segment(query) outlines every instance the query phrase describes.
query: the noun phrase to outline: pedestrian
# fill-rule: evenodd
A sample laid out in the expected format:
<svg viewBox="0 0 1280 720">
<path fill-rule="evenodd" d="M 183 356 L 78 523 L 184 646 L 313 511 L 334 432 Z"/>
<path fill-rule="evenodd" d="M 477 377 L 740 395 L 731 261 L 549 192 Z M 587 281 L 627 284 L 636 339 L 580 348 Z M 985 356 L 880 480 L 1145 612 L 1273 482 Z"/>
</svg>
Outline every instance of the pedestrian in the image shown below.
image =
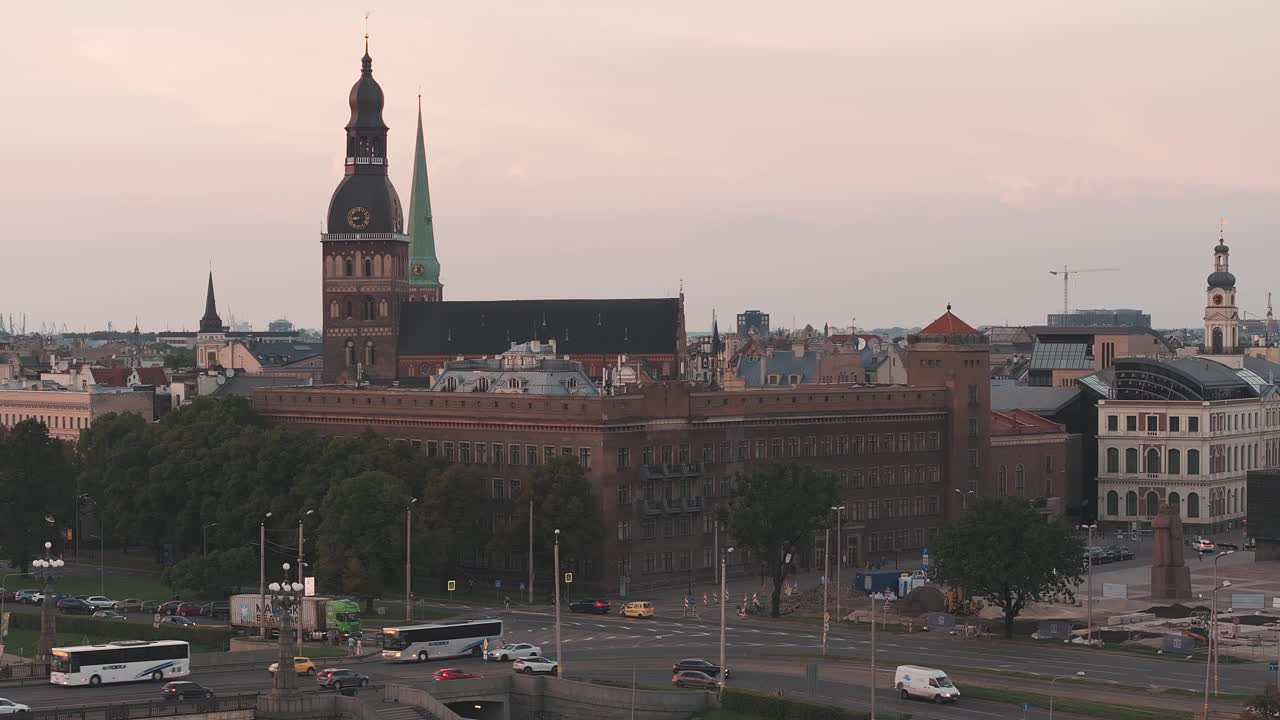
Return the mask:
<svg viewBox="0 0 1280 720">
<path fill-rule="evenodd" d="M 349 654 L 353 656 L 356 654 L 356 640 L 354 636 L 348 636 L 348 646 Z"/>
<path fill-rule="evenodd" d="M 355 653 L 357 657 L 361 656 L 363 651 L 362 644 L 362 638 L 357 638 L 356 643 L 356 653 Z"/>
<path fill-rule="evenodd" d="M 1199 561 L 1203 563 L 1203 554 L 1204 553 L 1199 550 L 1197 550 L 1197 556 Z"/>
<path fill-rule="evenodd" d="M 161 619 L 161 613 L 157 610 L 153 617 L 153 627 L 158 629 Z"/>
<path fill-rule="evenodd" d="M 507 595 L 504 600 L 504 609 L 509 610 L 511 601 L 510 602 L 510 597 L 511 596 Z"/>
</svg>

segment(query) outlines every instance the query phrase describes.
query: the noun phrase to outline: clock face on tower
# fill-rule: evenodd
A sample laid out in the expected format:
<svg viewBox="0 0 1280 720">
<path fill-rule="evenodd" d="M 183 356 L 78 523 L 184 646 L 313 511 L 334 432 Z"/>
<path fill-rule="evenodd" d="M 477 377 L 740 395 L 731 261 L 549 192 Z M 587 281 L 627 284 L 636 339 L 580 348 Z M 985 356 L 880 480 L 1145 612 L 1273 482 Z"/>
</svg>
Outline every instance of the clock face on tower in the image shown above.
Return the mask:
<svg viewBox="0 0 1280 720">
<path fill-rule="evenodd" d="M 1212 299 L 1214 305 L 1221 305 L 1223 302 L 1223 295 L 1214 295 Z"/>
<path fill-rule="evenodd" d="M 370 219 L 370 215 L 368 210 L 362 207 L 357 206 L 350 209 L 346 216 L 347 221 L 350 227 L 355 230 L 362 230 L 368 226 Z"/>
<path fill-rule="evenodd" d="M 421 276 L 424 272 L 424 265 L 420 264 L 413 264 L 412 271 L 415 276 Z"/>
</svg>

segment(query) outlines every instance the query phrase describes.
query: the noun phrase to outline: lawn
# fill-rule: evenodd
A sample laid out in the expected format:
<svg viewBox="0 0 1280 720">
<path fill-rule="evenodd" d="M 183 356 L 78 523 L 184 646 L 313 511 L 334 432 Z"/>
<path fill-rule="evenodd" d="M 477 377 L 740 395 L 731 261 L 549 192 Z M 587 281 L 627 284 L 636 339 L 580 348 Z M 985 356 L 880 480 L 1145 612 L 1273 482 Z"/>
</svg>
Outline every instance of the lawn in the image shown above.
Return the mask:
<svg viewBox="0 0 1280 720">
<path fill-rule="evenodd" d="M 1139 706 L 1121 705 L 1064 697 L 1057 697 L 1052 701 L 1055 711 L 1112 720 L 1194 720 L 1194 714 L 1190 711 L 1178 711 L 1161 708 L 1148 708 Z M 1018 705 L 1025 703 L 1037 708 L 1048 709 L 1051 696 L 1040 694 L 981 687 L 977 686 L 967 686 L 962 689 L 963 698 Z"/>
<path fill-rule="evenodd" d="M 39 634 L 39 630 L 10 627 L 5 643 L 5 653 L 34 659 Z M 103 643 L 116 640 L 129 639 L 128 624 L 121 623 L 121 632 L 109 635 L 103 634 L 89 634 L 58 632 L 55 636 L 54 647 L 61 647 Z M 192 642 L 191 653 L 209 652 L 216 649 L 202 646 Z"/>
<path fill-rule="evenodd" d="M 734 711 L 716 709 L 695 717 L 695 720 L 764 720 L 763 716 L 749 715 Z"/>
</svg>

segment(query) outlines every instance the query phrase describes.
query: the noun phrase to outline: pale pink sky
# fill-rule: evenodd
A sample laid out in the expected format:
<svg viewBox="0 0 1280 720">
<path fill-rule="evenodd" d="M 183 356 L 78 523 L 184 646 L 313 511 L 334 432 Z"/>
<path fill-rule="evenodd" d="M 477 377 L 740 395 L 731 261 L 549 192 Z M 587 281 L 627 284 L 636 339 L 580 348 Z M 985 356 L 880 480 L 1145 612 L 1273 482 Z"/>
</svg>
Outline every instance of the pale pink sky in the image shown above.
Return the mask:
<svg viewBox="0 0 1280 720">
<path fill-rule="evenodd" d="M 1111 1 L 954 3 L 675 1 L 378 2 L 370 20 L 375 75 L 387 94 L 394 182 L 407 205 L 416 95 L 422 89 L 438 249 L 448 299 L 673 295 L 684 278 L 690 329 L 706 327 L 713 306 L 726 318 L 749 306 L 772 313 L 776 323 L 916 324 L 930 321 L 949 302 L 971 323 L 1037 322 L 1061 304 L 1061 283 L 1046 272 L 1061 264 L 1123 268 L 1073 281 L 1073 307 L 1145 307 L 1161 326 L 1198 325 L 1219 215 L 1225 215 L 1242 308 L 1262 313 L 1280 255 L 1280 96 L 1276 84 L 1280 4 L 1272 2 Z M 280 315 L 310 327 L 319 323 L 319 232 L 329 197 L 340 177 L 347 92 L 358 75 L 364 5 L 329 2 L 224 3 L 194 11 L 185 3 L 80 1 L 8 7 L 10 31 L 0 52 L 9 102 L 0 119 L 9 154 L 0 184 L 8 209 L 0 274 L 0 313 L 90 327 L 131 325 L 136 313 L 145 329 L 194 328 L 202 311 L 204 274 L 213 262 L 221 310 L 260 326 Z"/>
</svg>

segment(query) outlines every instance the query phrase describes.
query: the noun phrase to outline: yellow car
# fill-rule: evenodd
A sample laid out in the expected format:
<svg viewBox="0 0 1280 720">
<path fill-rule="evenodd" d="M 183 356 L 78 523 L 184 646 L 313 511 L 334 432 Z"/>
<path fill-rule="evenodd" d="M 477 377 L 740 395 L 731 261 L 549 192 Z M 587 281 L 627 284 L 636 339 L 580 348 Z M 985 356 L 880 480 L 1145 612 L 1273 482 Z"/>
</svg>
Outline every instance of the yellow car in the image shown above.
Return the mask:
<svg viewBox="0 0 1280 720">
<path fill-rule="evenodd" d="M 645 601 L 636 601 L 634 602 L 628 602 L 624 607 L 622 611 L 622 617 L 628 617 L 645 618 L 654 616 L 655 611 L 651 602 Z"/>
<path fill-rule="evenodd" d="M 297 675 L 314 675 L 316 671 L 316 667 L 310 658 L 298 656 L 294 658 L 294 668 Z M 279 662 L 270 664 L 268 669 L 269 673 L 274 674 L 278 669 Z"/>
</svg>

